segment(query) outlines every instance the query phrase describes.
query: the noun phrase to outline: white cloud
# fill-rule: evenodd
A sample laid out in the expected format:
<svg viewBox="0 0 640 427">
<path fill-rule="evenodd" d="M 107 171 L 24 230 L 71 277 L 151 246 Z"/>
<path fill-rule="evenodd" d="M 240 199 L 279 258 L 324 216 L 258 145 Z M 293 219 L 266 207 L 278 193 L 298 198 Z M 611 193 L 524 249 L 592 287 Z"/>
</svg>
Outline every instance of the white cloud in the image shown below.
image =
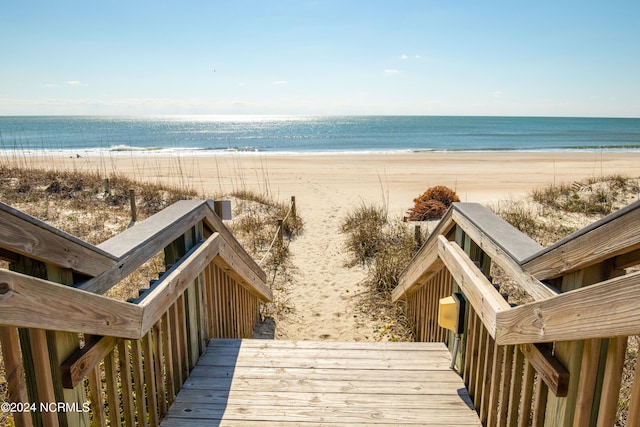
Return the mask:
<svg viewBox="0 0 640 427">
<path fill-rule="evenodd" d="M 385 69 L 384 72 L 384 74 L 389 76 L 396 75 L 400 73 L 400 71 L 395 69 Z"/>
<path fill-rule="evenodd" d="M 277 81 L 273 81 L 272 84 L 275 85 L 287 85 L 288 83 L 288 82 L 283 80 L 279 80 Z"/>
<path fill-rule="evenodd" d="M 492 96 L 497 99 L 502 97 L 503 96 L 503 92 L 501 91 L 497 91 L 493 92 Z"/>
<path fill-rule="evenodd" d="M 72 80 L 70 81 L 66 81 L 67 85 L 72 86 L 86 86 L 88 85 L 77 80 Z"/>
<path fill-rule="evenodd" d="M 405 54 L 402 54 L 400 58 L 400 59 L 405 60 L 409 59 L 409 56 Z"/>
</svg>

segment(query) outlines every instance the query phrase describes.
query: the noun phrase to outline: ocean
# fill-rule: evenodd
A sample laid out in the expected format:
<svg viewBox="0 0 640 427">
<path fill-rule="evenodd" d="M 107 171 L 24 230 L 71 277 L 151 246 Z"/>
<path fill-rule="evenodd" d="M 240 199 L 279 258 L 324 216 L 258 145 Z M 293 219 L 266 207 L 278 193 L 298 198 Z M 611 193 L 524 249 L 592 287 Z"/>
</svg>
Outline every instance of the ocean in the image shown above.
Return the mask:
<svg viewBox="0 0 640 427">
<path fill-rule="evenodd" d="M 140 151 L 150 154 L 174 154 L 187 153 L 193 155 L 259 153 L 263 154 L 372 153 L 434 151 L 554 151 L 581 150 L 640 151 L 640 118 L 480 117 L 428 116 L 152 116 L 148 117 L 68 116 L 0 116 L 0 151 L 18 151 L 23 154 L 60 151 L 74 155 L 89 155 L 107 152 L 112 154 Z"/>
</svg>

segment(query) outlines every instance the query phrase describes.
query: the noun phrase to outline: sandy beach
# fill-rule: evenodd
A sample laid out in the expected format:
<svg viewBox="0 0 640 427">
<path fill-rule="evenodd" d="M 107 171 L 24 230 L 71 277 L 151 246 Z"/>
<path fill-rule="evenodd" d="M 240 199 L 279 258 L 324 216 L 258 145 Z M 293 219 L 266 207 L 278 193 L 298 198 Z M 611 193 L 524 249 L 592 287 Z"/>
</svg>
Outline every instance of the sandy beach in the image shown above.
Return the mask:
<svg viewBox="0 0 640 427">
<path fill-rule="evenodd" d="M 101 157 L 30 157 L 19 159 L 20 164 L 78 170 L 99 171 L 107 175 L 116 172 L 140 179 L 189 186 L 211 197 L 243 187 L 270 193 L 273 197 L 284 200 L 296 195 L 297 206 L 305 224 L 305 232 L 291 243 L 290 250 L 293 269 L 289 301 L 294 310 L 276 324 L 276 339 L 375 340 L 374 326 L 357 309 L 358 295 L 364 290 L 360 284 L 366 273 L 361 267 L 347 268 L 343 244 L 344 236 L 339 233 L 339 223 L 346 213 L 363 202 L 388 203 L 390 216 L 400 218 L 413 204 L 412 200 L 433 185 L 445 185 L 455 189 L 462 201 L 486 203 L 521 197 L 535 187 L 555 183 L 571 182 L 595 176 L 618 174 L 638 177 L 640 169 L 640 153 L 580 152 L 527 153 L 523 152 L 492 152 L 470 153 L 425 152 L 421 153 L 350 155 L 246 155 L 207 157 L 166 157 L 133 155 Z"/>
</svg>

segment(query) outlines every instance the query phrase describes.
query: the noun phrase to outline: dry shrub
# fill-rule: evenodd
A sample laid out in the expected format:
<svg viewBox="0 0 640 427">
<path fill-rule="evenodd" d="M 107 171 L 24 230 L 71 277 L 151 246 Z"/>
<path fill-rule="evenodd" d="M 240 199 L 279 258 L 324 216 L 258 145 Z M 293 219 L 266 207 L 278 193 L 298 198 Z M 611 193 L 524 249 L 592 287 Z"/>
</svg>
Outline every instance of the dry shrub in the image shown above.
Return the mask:
<svg viewBox="0 0 640 427">
<path fill-rule="evenodd" d="M 421 195 L 414 199 L 414 207 L 408 210 L 408 220 L 413 221 L 423 221 L 433 219 L 441 218 L 453 202 L 459 202 L 460 200 L 454 191 L 445 186 L 436 186 L 428 189 Z"/>
</svg>

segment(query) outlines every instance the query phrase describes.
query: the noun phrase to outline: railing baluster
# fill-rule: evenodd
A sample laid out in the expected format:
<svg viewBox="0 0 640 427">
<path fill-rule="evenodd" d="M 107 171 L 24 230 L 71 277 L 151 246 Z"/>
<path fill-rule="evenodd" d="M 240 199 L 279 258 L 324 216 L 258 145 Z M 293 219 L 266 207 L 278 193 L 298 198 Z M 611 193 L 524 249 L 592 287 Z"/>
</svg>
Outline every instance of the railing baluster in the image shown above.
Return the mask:
<svg viewBox="0 0 640 427">
<path fill-rule="evenodd" d="M 500 385 L 499 410 L 497 420 L 497 426 L 507 426 L 506 422 L 508 415 L 510 386 L 514 379 L 512 377 L 514 358 L 514 354 L 515 346 L 499 346 L 503 348 L 503 366 L 498 368 L 498 369 L 502 371 L 502 380 Z"/>
<path fill-rule="evenodd" d="M 107 400 L 108 412 L 110 424 L 113 426 L 121 424 L 120 407 L 121 409 L 118 391 L 118 385 L 117 370 L 115 356 L 115 350 L 107 355 L 104 360 L 105 382 L 106 382 Z"/>
<path fill-rule="evenodd" d="M 514 357 L 511 377 L 512 379 L 509 390 L 508 415 L 506 418 L 507 422 L 506 423 L 507 426 L 513 426 L 517 425 L 519 408 L 522 400 L 523 385 L 524 367 L 525 362 L 523 353 L 519 350 L 518 346 L 514 346 Z"/>
<path fill-rule="evenodd" d="M 24 376 L 24 370 L 21 359 L 19 338 L 17 328 L 0 326 L 0 344 L 4 358 L 5 371 L 9 401 L 18 402 L 28 402 L 27 388 Z M 32 421 L 30 413 L 23 411 L 19 411 L 12 414 L 17 427 L 28 427 L 32 426 Z"/>
<path fill-rule="evenodd" d="M 141 345 L 141 340 L 131 340 L 131 359 L 136 399 L 135 398 L 137 416 L 136 420 L 138 426 L 146 427 L 148 425 L 147 420 L 147 409 L 145 388 L 144 379 L 145 378 L 143 360 Z"/>
<path fill-rule="evenodd" d="M 518 426 L 521 427 L 530 426 L 529 422 L 531 418 L 531 413 L 534 395 L 533 393 L 534 389 L 535 371 L 531 364 L 525 360 L 524 373 L 523 377 L 524 381 L 522 389 L 523 390 L 522 401 L 518 421 Z"/>
<path fill-rule="evenodd" d="M 164 377 L 165 378 L 163 355 L 162 334 L 161 320 L 159 321 L 152 327 L 153 335 L 153 349 L 154 355 L 153 359 L 154 363 L 155 383 L 156 387 L 159 417 L 162 419 L 167 411 L 166 393 Z"/>
<path fill-rule="evenodd" d="M 494 357 L 491 366 L 491 385 L 488 398 L 489 402 L 487 413 L 487 426 L 495 426 L 498 422 L 498 410 L 500 393 L 499 393 L 501 374 L 503 370 L 504 352 L 504 346 L 500 346 L 494 343 L 493 349 Z"/>
<path fill-rule="evenodd" d="M 640 349 L 636 347 L 636 360 L 634 370 L 634 379 L 631 392 L 631 396 L 629 404 L 628 423 L 629 426 L 633 426 L 640 425 L 640 357 L 637 356 Z"/>
<path fill-rule="evenodd" d="M 607 351 L 606 363 L 600 403 L 600 407 L 598 415 L 598 426 L 609 426 L 614 424 L 619 397 L 620 386 L 627 344 L 627 337 L 614 337 L 609 340 L 609 345 Z"/>
<path fill-rule="evenodd" d="M 168 312 L 165 312 L 162 316 L 161 320 L 162 324 L 162 344 L 164 359 L 163 370 L 164 368 L 166 383 L 166 389 L 167 403 L 170 407 L 174 400 L 176 392 L 174 382 L 174 366 L 172 350 L 172 338 Z"/>
<path fill-rule="evenodd" d="M 104 402 L 100 377 L 101 372 L 98 364 L 90 372 L 88 376 L 89 388 L 89 399 L 91 403 L 91 407 L 93 419 L 93 426 L 97 425 L 102 427 L 106 427 L 106 419 L 104 409 Z"/>
<path fill-rule="evenodd" d="M 117 345 L 121 388 L 122 392 L 122 398 L 124 419 L 126 426 L 132 426 L 136 425 L 135 422 L 132 382 L 131 369 L 131 360 L 127 340 L 120 340 Z"/>
<path fill-rule="evenodd" d="M 538 376 L 537 381 L 535 392 L 533 408 L 533 412 L 532 427 L 543 427 L 544 425 L 547 402 L 548 394 L 548 388 L 542 379 Z"/>
<path fill-rule="evenodd" d="M 147 399 L 147 404 L 150 426 L 155 427 L 159 426 L 158 409 L 158 401 L 156 392 L 155 375 L 154 368 L 153 351 L 152 332 L 150 331 L 142 338 L 142 344 L 144 368 L 144 380 Z"/>
</svg>

